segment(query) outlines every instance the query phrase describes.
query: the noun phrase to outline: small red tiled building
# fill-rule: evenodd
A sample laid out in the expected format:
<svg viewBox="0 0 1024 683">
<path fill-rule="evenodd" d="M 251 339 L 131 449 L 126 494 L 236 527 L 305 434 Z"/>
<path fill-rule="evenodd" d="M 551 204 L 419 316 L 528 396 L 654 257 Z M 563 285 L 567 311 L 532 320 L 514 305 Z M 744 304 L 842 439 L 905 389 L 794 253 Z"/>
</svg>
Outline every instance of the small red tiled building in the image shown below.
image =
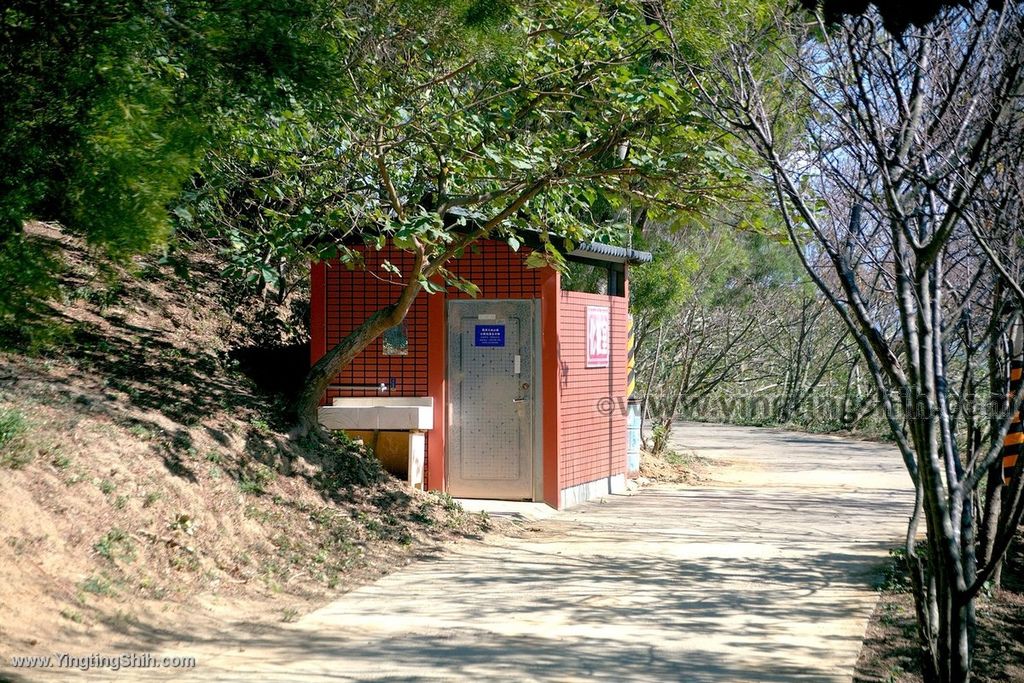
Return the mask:
<svg viewBox="0 0 1024 683">
<path fill-rule="evenodd" d="M 603 294 L 563 290 L 561 274 L 552 268 L 526 268 L 529 246 L 514 252 L 505 241 L 483 240 L 475 250 L 450 264 L 450 270 L 480 287 L 476 299 L 456 291 L 432 294 L 420 293 L 403 324 L 378 339 L 334 379 L 322 405 L 361 403 L 352 397 L 375 397 L 432 399 L 430 427 L 424 431 L 424 484 L 427 489 L 444 491 L 456 497 L 543 501 L 560 508 L 624 488 L 626 469 L 626 343 L 628 308 L 628 264 L 650 261 L 649 253 L 587 242 L 568 255 L 568 259 L 600 269 Z M 396 300 L 400 287 L 388 283 L 381 265 L 386 259 L 402 270 L 411 266 L 411 254 L 389 247 L 382 250 L 364 249 L 365 269 L 352 270 L 330 261 L 313 265 L 311 301 L 312 359 L 314 363 L 369 315 Z"/>
</svg>

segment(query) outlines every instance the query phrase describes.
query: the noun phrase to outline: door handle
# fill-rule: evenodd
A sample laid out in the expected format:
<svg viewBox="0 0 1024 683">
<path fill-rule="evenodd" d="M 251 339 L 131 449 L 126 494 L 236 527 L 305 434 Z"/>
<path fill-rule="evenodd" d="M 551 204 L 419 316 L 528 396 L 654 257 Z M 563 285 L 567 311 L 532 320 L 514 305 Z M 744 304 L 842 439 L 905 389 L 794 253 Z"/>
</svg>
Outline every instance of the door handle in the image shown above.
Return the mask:
<svg viewBox="0 0 1024 683">
<path fill-rule="evenodd" d="M 514 403 L 519 403 L 524 402 L 530 400 L 527 398 L 516 398 L 512 399 L 513 404 Z"/>
</svg>

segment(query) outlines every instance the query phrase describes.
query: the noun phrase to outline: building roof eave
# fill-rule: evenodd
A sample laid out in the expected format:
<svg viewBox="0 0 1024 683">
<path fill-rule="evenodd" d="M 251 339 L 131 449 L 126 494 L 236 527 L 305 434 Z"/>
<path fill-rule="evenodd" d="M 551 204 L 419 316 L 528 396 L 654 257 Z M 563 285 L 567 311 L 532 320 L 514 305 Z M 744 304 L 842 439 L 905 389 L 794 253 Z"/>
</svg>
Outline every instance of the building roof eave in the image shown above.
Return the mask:
<svg viewBox="0 0 1024 683">
<path fill-rule="evenodd" d="M 586 241 L 578 244 L 574 250 L 568 253 L 568 255 L 595 261 L 602 261 L 616 263 L 643 264 L 653 261 L 653 256 L 650 252 L 637 250 L 591 241 Z"/>
</svg>

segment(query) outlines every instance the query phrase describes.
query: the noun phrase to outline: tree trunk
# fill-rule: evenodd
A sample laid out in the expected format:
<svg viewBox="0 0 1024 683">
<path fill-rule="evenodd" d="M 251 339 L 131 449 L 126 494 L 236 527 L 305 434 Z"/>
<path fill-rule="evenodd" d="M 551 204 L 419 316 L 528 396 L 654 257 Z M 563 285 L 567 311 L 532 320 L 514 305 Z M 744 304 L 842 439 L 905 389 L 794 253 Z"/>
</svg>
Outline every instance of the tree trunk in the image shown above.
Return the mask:
<svg viewBox="0 0 1024 683">
<path fill-rule="evenodd" d="M 642 444 L 645 450 L 649 447 L 645 435 L 644 428 L 649 418 L 650 404 L 650 398 L 657 374 L 660 361 L 664 336 L 665 322 L 660 326 L 655 353 L 649 378 L 644 389 L 644 394 L 641 406 L 641 421 L 640 428 Z"/>
<path fill-rule="evenodd" d="M 304 435 L 315 431 L 319 428 L 318 413 L 320 402 L 333 378 L 384 331 L 401 321 L 395 305 L 391 305 L 374 313 L 338 344 L 328 351 L 310 370 L 305 380 L 303 389 L 296 402 L 295 411 L 298 422 L 299 435 Z"/>
<path fill-rule="evenodd" d="M 307 375 L 303 389 L 295 403 L 295 412 L 297 420 L 297 435 L 302 436 L 319 430 L 318 410 L 320 403 L 332 379 L 372 342 L 386 330 L 402 322 L 422 288 L 420 280 L 424 273 L 424 253 L 422 249 L 417 251 L 415 262 L 402 291 L 395 303 L 375 312 L 314 364 Z"/>
</svg>

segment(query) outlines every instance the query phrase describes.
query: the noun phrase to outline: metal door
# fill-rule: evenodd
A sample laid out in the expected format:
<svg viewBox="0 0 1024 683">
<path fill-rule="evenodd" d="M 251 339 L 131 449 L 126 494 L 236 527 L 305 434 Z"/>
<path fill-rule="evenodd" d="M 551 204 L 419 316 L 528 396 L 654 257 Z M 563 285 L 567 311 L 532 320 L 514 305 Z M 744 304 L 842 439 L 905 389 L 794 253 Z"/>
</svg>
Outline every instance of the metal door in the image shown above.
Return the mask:
<svg viewBox="0 0 1024 683">
<path fill-rule="evenodd" d="M 488 300 L 482 301 L 450 301 L 448 311 L 449 346 L 448 363 L 449 411 L 448 420 L 447 477 L 449 493 L 454 496 L 519 500 L 533 498 L 534 458 L 535 349 L 534 302 L 527 300 Z"/>
</svg>

